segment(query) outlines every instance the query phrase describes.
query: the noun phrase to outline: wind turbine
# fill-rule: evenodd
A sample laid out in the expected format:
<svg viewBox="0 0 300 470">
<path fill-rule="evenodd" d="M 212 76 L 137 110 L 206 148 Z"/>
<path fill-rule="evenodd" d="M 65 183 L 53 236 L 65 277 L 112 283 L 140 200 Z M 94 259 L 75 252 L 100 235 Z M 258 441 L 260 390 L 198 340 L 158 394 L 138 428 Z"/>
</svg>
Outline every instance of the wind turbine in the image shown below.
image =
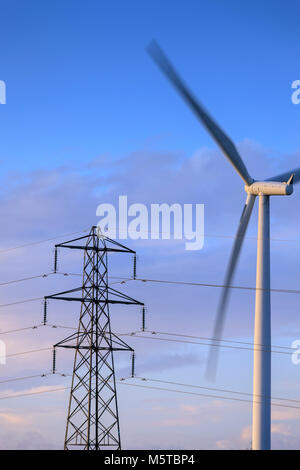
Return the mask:
<svg viewBox="0 0 300 470">
<path fill-rule="evenodd" d="M 179 92 L 214 139 L 230 162 L 245 184 L 245 190 L 247 194 L 246 202 L 243 209 L 226 273 L 225 280 L 215 323 L 213 338 L 208 364 L 208 370 L 212 376 L 216 373 L 217 353 L 216 343 L 221 339 L 229 293 L 241 249 L 256 197 L 259 196 L 257 250 L 256 290 L 255 313 L 253 391 L 252 442 L 252 450 L 269 450 L 271 446 L 271 320 L 270 287 L 270 214 L 269 202 L 270 196 L 285 196 L 293 194 L 293 184 L 300 182 L 300 168 L 281 174 L 263 181 L 253 179 L 249 174 L 245 165 L 234 144 L 196 99 L 181 79 L 157 43 L 153 41 L 148 48 L 148 52 L 160 68 Z"/>
</svg>

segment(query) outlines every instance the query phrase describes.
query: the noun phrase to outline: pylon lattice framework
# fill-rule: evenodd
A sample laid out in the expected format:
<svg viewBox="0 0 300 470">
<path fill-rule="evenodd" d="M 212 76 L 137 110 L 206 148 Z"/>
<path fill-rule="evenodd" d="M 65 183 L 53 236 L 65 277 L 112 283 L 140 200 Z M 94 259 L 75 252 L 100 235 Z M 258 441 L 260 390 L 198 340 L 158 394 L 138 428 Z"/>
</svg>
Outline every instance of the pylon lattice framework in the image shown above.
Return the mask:
<svg viewBox="0 0 300 470">
<path fill-rule="evenodd" d="M 54 345 L 54 373 L 55 371 L 55 348 L 59 347 L 75 349 L 74 363 L 65 438 L 64 449 L 99 450 L 121 450 L 121 443 L 113 351 L 133 351 L 133 349 L 111 331 L 109 304 L 119 304 L 144 305 L 144 304 L 108 286 L 108 269 L 107 265 L 109 252 L 130 253 L 135 256 L 135 252 L 121 244 L 102 235 L 98 236 L 97 227 L 93 227 L 88 235 L 55 245 L 55 273 L 57 266 L 57 247 L 84 250 L 83 283 L 81 287 L 51 295 L 45 297 L 45 305 L 49 299 L 55 299 L 81 302 L 81 307 L 78 331 L 65 339 Z M 86 239 L 86 245 L 81 244 Z"/>
</svg>

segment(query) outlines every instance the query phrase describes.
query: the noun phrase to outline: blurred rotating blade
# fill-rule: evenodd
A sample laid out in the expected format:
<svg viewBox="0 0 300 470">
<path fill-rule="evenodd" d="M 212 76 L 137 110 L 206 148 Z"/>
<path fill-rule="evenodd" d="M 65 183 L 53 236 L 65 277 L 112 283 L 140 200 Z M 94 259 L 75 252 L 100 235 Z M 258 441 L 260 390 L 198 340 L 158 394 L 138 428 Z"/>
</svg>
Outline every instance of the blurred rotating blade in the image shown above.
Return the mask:
<svg viewBox="0 0 300 470">
<path fill-rule="evenodd" d="M 210 116 L 190 92 L 173 67 L 161 49 L 155 41 L 152 41 L 148 47 L 148 51 L 150 55 L 156 63 L 165 74 L 177 90 L 183 97 L 209 132 L 233 166 L 237 172 L 247 185 L 250 185 L 253 181 L 249 174 L 245 165 L 234 144 Z"/>
<path fill-rule="evenodd" d="M 206 371 L 206 376 L 211 379 L 215 379 L 218 359 L 219 347 L 223 331 L 230 288 L 236 268 L 239 256 L 244 239 L 248 224 L 250 219 L 256 196 L 248 194 L 246 202 L 241 217 L 230 259 L 225 278 L 224 285 L 220 301 L 215 324 L 213 334 Z"/>
<path fill-rule="evenodd" d="M 293 184 L 300 182 L 300 168 L 297 168 L 273 177 L 271 178 L 269 178 L 265 181 L 270 181 L 287 182 L 291 175 L 293 174 L 294 176 L 293 180 Z"/>
</svg>

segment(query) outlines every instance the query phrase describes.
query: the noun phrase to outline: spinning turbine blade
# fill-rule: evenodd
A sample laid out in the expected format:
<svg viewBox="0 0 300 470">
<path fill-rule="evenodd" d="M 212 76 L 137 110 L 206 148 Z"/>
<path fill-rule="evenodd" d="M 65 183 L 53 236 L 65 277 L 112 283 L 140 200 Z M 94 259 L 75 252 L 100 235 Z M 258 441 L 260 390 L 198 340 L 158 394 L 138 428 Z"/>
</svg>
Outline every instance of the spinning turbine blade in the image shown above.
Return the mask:
<svg viewBox="0 0 300 470">
<path fill-rule="evenodd" d="M 170 80 L 177 90 L 183 97 L 207 129 L 211 135 L 220 147 L 237 172 L 247 185 L 250 185 L 253 181 L 248 172 L 234 144 L 209 115 L 189 91 L 161 49 L 154 40 L 148 47 L 148 52 L 160 68 Z"/>
<path fill-rule="evenodd" d="M 294 184 L 300 182 L 300 168 L 297 168 L 281 174 L 271 178 L 269 178 L 265 181 L 270 181 L 287 182 L 292 174 L 294 174 L 293 183 Z"/>
<path fill-rule="evenodd" d="M 236 236 L 225 278 L 224 285 L 220 301 L 213 333 L 213 339 L 211 345 L 207 366 L 206 375 L 210 378 L 215 378 L 218 358 L 218 348 L 219 340 L 221 339 L 223 330 L 229 294 L 229 288 L 231 285 L 236 268 L 240 252 L 251 215 L 256 195 L 248 194 L 246 202 L 242 214 Z"/>
</svg>

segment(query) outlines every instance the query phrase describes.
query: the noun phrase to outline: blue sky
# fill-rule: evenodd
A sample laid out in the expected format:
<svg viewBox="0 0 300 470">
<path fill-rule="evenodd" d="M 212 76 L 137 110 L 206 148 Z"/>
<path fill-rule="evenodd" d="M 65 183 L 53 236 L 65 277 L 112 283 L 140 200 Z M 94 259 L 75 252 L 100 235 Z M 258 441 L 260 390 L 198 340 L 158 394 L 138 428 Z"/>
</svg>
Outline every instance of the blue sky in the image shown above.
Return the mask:
<svg viewBox="0 0 300 470">
<path fill-rule="evenodd" d="M 234 1 L 186 2 L 122 2 L 68 1 L 47 2 L 2 1 L 1 12 L 3 23 L 1 30 L 1 78 L 7 82 L 7 105 L 0 108 L 2 127 L 1 150 L 7 155 L 3 162 L 7 168 L 19 169 L 46 168 L 65 162 L 79 163 L 106 151 L 113 156 L 124 154 L 150 142 L 160 148 L 191 150 L 201 142 L 211 146 L 210 139 L 158 71 L 145 52 L 145 48 L 153 36 L 160 42 L 195 92 L 218 119 L 234 139 L 240 140 L 247 136 L 278 152 L 292 151 L 297 145 L 297 129 L 299 109 L 291 104 L 291 82 L 297 78 L 298 66 L 298 22 L 299 5 L 295 2 L 242 2 Z"/>
<path fill-rule="evenodd" d="M 185 252 L 183 243 L 140 240 L 127 242 L 140 254 L 138 273 L 144 277 L 222 283 L 232 241 L 235 231 L 245 198 L 243 184 L 216 146 L 144 51 L 150 40 L 156 38 L 192 89 L 235 142 L 253 178 L 299 166 L 300 155 L 299 142 L 300 106 L 291 103 L 291 83 L 299 78 L 299 5 L 292 1 L 199 1 L 177 2 L 21 1 L 1 1 L 1 56 L 0 79 L 7 83 L 7 103 L 0 106 L 1 135 L 0 144 L 1 183 L 0 216 L 2 223 L 1 250 L 24 243 L 83 229 L 97 223 L 96 208 L 100 202 L 116 202 L 119 194 L 128 194 L 129 202 L 156 203 L 205 203 L 205 248 L 197 253 Z M 125 448 L 244 448 L 250 446 L 251 409 L 250 405 L 155 392 L 125 391 L 120 385 L 120 409 Z M 149 329 L 211 336 L 219 293 L 218 289 L 185 287 L 177 288 L 129 283 L 119 289 L 147 303 L 149 314 Z M 5 431 L 0 437 L 0 448 L 60 447 L 64 433 L 67 392 L 30 398 L 1 401 L 0 420 Z M 204 376 L 207 347 L 127 339 L 137 350 L 137 368 L 140 375 L 207 386 Z M 272 286 L 278 288 L 298 289 L 299 269 L 299 196 L 297 186 L 292 197 L 272 200 L 271 238 L 290 241 L 272 241 Z M 52 242 L 2 253 L 1 282 L 52 270 Z M 300 334 L 297 296 L 273 294 L 272 324 L 274 344 L 289 346 Z M 234 352 L 224 349 L 216 387 L 252 392 L 252 354 L 248 351 Z M 236 340 L 253 341 L 254 293 L 234 291 L 224 336 Z M 1 304 L 44 295 L 77 285 L 77 278 L 46 278 L 1 288 Z M 273 416 L 273 446 L 277 448 L 299 448 L 299 410 L 275 409 Z M 289 356 L 275 355 L 273 363 L 273 395 L 299 399 L 298 368 L 292 365 Z M 6 336 L 8 352 L 23 351 L 51 345 L 66 336 L 64 330 L 48 330 Z M 42 307 L 38 302 L 1 310 L 1 330 L 41 323 Z M 6 377 L 35 374 L 50 369 L 51 357 L 45 351 L 35 363 L 29 356 L 11 359 L 2 374 Z M 255 240 L 247 238 L 234 283 L 253 286 L 255 282 Z M 3 394 L 69 383 L 58 376 L 42 382 L 38 379 L 3 387 Z M 113 323 L 115 331 L 129 331 L 140 328 L 140 313 L 116 311 Z M 78 312 L 55 304 L 52 320 L 76 326 Z M 80 257 L 63 258 L 62 269 L 78 272 L 81 268 Z M 60 355 L 61 370 L 70 372 L 71 358 Z M 127 359 L 118 359 L 119 375 L 128 371 Z M 256 214 L 255 210 L 249 229 L 249 236 L 256 237 Z M 124 264 L 115 262 L 113 274 L 124 273 Z M 225 177 L 229 184 L 222 192 Z"/>
</svg>

